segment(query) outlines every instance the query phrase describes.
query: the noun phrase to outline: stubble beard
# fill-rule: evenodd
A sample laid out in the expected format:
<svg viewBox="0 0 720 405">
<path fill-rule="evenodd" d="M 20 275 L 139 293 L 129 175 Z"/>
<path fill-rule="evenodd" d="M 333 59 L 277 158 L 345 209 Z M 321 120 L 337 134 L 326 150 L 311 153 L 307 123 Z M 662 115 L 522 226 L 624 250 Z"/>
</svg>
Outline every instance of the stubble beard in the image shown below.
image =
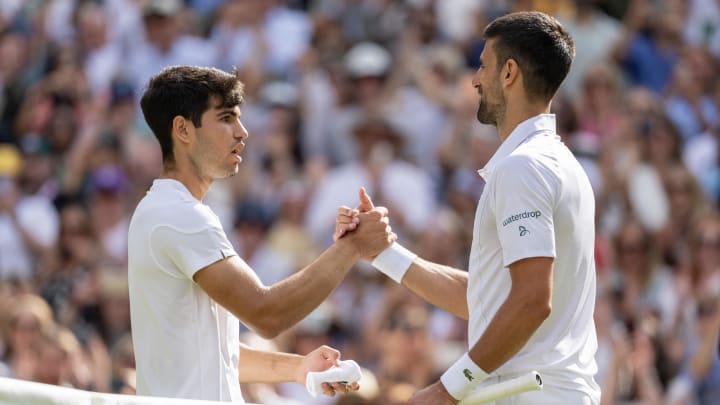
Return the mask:
<svg viewBox="0 0 720 405">
<path fill-rule="evenodd" d="M 505 103 L 502 97 L 499 103 L 492 104 L 488 102 L 486 97 L 482 96 L 479 103 L 477 112 L 476 117 L 479 122 L 483 124 L 497 126 L 499 117 L 504 114 L 505 108 Z"/>
<path fill-rule="evenodd" d="M 496 125 L 495 115 L 488 106 L 486 102 L 481 101 L 479 104 L 478 109 L 476 116 L 478 121 L 483 124 L 492 125 Z"/>
</svg>

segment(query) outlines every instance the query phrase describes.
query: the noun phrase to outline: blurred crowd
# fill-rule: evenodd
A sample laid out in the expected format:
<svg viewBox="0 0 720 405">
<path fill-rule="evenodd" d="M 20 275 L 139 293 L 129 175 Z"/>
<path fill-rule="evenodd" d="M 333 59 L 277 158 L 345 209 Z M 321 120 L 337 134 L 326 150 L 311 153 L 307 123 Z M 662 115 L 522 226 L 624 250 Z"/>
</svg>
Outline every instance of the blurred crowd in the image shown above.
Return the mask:
<svg viewBox="0 0 720 405">
<path fill-rule="evenodd" d="M 536 9 L 559 17 L 574 38 L 577 54 L 570 74 L 553 103 L 561 135 L 586 170 L 596 194 L 596 229 L 598 365 L 604 404 L 720 404 L 720 82 L 720 1 L 709 0 L 0 0 L 0 375 L 103 392 L 134 393 L 134 364 L 127 291 L 127 227 L 130 214 L 161 169 L 160 148 L 139 112 L 138 101 L 147 79 L 167 65 L 188 64 L 235 69 L 246 85 L 242 119 L 250 134 L 239 175 L 214 184 L 205 202 L 218 214 L 236 249 L 268 285 L 302 268 L 330 243 L 337 206 L 356 206 L 358 187 L 365 186 L 376 203 L 389 207 L 393 229 L 405 245 L 432 261 L 467 269 L 471 226 L 482 184 L 476 170 L 483 167 L 500 143 L 494 128 L 476 123 L 477 93 L 470 83 L 483 47 L 482 30 L 491 19 L 510 11 Z M 465 322 L 432 307 L 362 262 L 320 308 L 278 339 L 266 342 L 244 329 L 243 340 L 256 347 L 305 353 L 324 343 L 335 347 L 367 369 L 360 392 L 337 398 L 312 398 L 297 384 L 243 386 L 245 400 L 267 404 L 401 404 L 416 390 L 432 382 L 467 349 Z"/>
</svg>

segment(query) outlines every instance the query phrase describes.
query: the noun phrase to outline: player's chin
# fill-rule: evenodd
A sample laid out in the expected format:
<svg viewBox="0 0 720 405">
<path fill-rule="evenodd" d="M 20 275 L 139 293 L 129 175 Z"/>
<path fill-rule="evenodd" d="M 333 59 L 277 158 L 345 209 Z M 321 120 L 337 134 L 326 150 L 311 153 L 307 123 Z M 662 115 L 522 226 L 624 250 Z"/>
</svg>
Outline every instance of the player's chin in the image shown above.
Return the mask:
<svg viewBox="0 0 720 405">
<path fill-rule="evenodd" d="M 239 172 L 239 165 L 240 164 L 236 163 L 227 167 L 222 171 L 219 171 L 217 176 L 216 179 L 219 179 L 231 177 L 237 175 Z"/>
</svg>

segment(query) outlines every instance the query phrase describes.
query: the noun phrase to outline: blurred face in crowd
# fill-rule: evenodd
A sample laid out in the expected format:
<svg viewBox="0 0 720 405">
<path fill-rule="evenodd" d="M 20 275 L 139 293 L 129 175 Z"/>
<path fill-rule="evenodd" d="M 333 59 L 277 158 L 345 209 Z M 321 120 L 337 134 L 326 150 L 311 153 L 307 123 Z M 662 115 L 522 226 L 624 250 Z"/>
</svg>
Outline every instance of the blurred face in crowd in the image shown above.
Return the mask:
<svg viewBox="0 0 720 405">
<path fill-rule="evenodd" d="M 589 107 L 596 107 L 609 102 L 613 104 L 616 100 L 617 84 L 613 76 L 613 72 L 609 66 L 602 65 L 598 65 L 590 68 L 585 77 L 583 84 L 584 96 Z"/>
<path fill-rule="evenodd" d="M 242 159 L 240 155 L 245 146 L 244 140 L 248 138 L 248 134 L 240 119 L 241 112 L 239 106 L 229 108 L 220 106 L 220 102 L 213 98 L 210 103 L 213 107 L 204 112 L 201 119 L 201 126 L 195 127 L 191 120 L 186 120 L 186 124 L 190 127 L 195 136 L 191 141 L 189 153 L 191 162 L 194 169 L 201 178 L 219 179 L 238 174 L 239 164 Z"/>
<path fill-rule="evenodd" d="M 145 24 L 146 34 L 149 41 L 164 50 L 169 50 L 174 42 L 178 31 L 178 16 L 173 16 L 150 15 L 145 17 Z"/>
<path fill-rule="evenodd" d="M 495 40 L 489 39 L 486 43 L 483 51 L 480 56 L 480 65 L 473 79 L 472 84 L 477 90 L 480 97 L 477 115 L 477 120 L 484 124 L 497 125 L 500 118 L 505 114 L 506 102 L 499 80 L 500 72 L 494 47 Z"/>
<path fill-rule="evenodd" d="M 102 7 L 95 4 L 88 4 L 82 7 L 78 15 L 78 39 L 85 49 L 97 49 L 103 46 L 107 40 L 107 30 L 108 24 L 107 17 L 104 12 Z"/>
<path fill-rule="evenodd" d="M 13 77 L 20 72 L 27 61 L 28 53 L 28 40 L 19 34 L 7 33 L 0 37 L 0 74 L 4 75 L 6 80 Z"/>
<path fill-rule="evenodd" d="M 720 277 L 720 219 L 713 217 L 708 219 L 703 219 L 698 222 L 694 231 L 692 248 L 693 254 L 693 261 L 696 266 L 695 271 L 700 273 L 695 275 L 698 282 L 703 283 L 710 277 L 716 278 Z"/>
<path fill-rule="evenodd" d="M 379 97 L 380 97 L 383 90 L 384 80 L 382 76 L 362 76 L 354 79 L 353 83 L 355 88 L 356 96 L 360 102 L 376 102 Z"/>
<path fill-rule="evenodd" d="M 646 144 L 649 161 L 659 166 L 663 165 L 676 160 L 674 156 L 677 150 L 678 146 L 674 136 L 666 121 L 661 119 L 652 119 L 647 121 L 646 125 L 641 126 L 642 135 Z"/>
<path fill-rule="evenodd" d="M 639 274 L 636 272 L 646 270 L 648 263 L 648 256 L 650 248 L 650 242 L 647 238 L 644 231 L 638 223 L 629 223 L 622 228 L 618 236 L 617 255 L 618 264 L 625 273 L 630 273 Z"/>
<path fill-rule="evenodd" d="M 693 175 L 684 167 L 680 165 L 675 165 L 668 171 L 665 186 L 669 198 L 671 214 L 675 220 L 689 221 L 695 207 L 699 191 L 694 181 Z"/>
<path fill-rule="evenodd" d="M 12 339 L 9 343 L 12 345 L 14 350 L 21 350 L 24 348 L 29 348 L 33 344 L 35 339 L 39 336 L 40 328 L 40 322 L 30 313 L 21 313 L 11 320 L 13 336 L 12 334 Z"/>
</svg>

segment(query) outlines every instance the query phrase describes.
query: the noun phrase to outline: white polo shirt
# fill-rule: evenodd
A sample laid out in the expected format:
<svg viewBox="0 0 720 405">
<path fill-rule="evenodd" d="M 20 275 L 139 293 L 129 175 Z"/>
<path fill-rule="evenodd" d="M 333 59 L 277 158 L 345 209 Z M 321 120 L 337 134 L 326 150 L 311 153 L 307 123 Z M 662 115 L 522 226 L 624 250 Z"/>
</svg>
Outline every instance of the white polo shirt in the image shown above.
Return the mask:
<svg viewBox="0 0 720 405">
<path fill-rule="evenodd" d="M 588 178 L 577 161 L 556 133 L 555 115 L 547 114 L 533 117 L 519 124 L 499 148 L 484 168 L 478 171 L 487 183 L 477 208 L 469 266 L 469 282 L 467 296 L 470 315 L 468 336 L 471 347 L 478 341 L 510 291 L 511 281 L 508 266 L 521 259 L 533 257 L 554 257 L 552 312 L 522 349 L 494 373 L 501 376 L 535 369 L 542 374 L 546 385 L 586 392 L 599 401 L 600 391 L 593 378 L 598 369 L 594 357 L 598 345 L 593 318 L 596 292 L 596 279 L 594 261 L 594 196 Z"/>
<path fill-rule="evenodd" d="M 157 179 L 135 210 L 129 228 L 129 285 L 132 333 L 137 371 L 137 394 L 141 395 L 237 402 L 243 403 L 238 378 L 239 334 L 239 322 L 237 318 L 210 298 L 192 279 L 195 272 L 225 257 L 237 255 L 222 228 L 218 218 L 211 209 L 193 196 L 181 182 L 169 179 Z"/>
</svg>

